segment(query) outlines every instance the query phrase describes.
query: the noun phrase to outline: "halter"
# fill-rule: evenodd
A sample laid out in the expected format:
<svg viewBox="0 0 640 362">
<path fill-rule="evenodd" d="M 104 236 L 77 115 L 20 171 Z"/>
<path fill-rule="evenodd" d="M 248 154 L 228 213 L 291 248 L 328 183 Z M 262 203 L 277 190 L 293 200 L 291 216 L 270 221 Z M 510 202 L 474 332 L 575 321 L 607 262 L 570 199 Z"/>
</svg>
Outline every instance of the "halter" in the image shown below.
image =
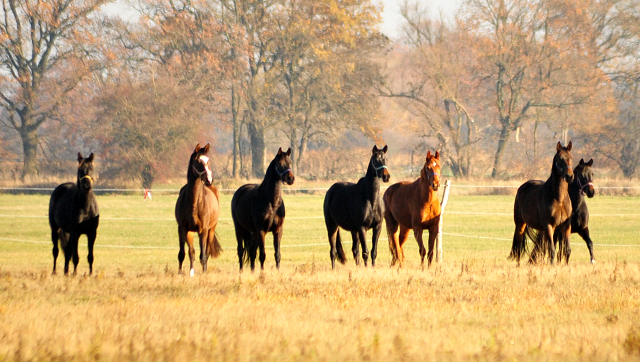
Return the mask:
<svg viewBox="0 0 640 362">
<path fill-rule="evenodd" d="M 275 170 L 278 175 L 282 180 L 282 176 L 288 172 L 291 172 L 291 169 L 289 168 L 286 169 L 282 172 L 278 171 L 278 169 L 279 168 L 275 167 Z"/>
<path fill-rule="evenodd" d="M 376 173 L 380 170 L 383 169 L 388 169 L 386 165 L 382 165 L 378 167 L 375 166 L 373 162 L 373 160 L 370 161 L 372 162 L 370 162 Z"/>
<path fill-rule="evenodd" d="M 94 182 L 93 178 L 89 175 L 87 175 L 83 176 L 81 179 L 80 177 L 80 181 L 84 179 L 85 179 L 85 178 L 90 180 L 90 182 Z"/>
<path fill-rule="evenodd" d="M 583 186 L 580 180 L 580 177 L 577 177 L 577 182 L 581 195 L 584 195 L 584 189 L 589 186 L 594 186 L 593 182 L 588 182 L 585 184 Z"/>
</svg>

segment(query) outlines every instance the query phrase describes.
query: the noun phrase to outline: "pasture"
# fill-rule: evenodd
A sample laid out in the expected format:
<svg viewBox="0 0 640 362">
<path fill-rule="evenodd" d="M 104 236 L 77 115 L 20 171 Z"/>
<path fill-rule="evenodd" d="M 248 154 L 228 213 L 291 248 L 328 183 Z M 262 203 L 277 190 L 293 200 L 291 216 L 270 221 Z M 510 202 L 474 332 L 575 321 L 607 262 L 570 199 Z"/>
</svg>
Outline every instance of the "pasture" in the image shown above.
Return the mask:
<svg viewBox="0 0 640 362">
<path fill-rule="evenodd" d="M 407 259 L 402 269 L 391 268 L 385 228 L 382 232 L 376 268 L 355 267 L 350 250 L 350 234 L 341 230 L 349 261 L 332 272 L 322 210 L 323 192 L 316 195 L 283 193 L 287 211 L 280 269 L 276 271 L 272 248 L 268 248 L 264 272 L 239 272 L 235 239 L 230 214 L 230 193 L 221 194 L 222 211 L 218 231 L 224 251 L 220 258 L 209 260 L 209 272 L 203 274 L 198 262 L 194 278 L 177 274 L 178 234 L 173 212 L 178 193 L 154 194 L 152 201 L 144 201 L 142 195 L 98 195 L 101 217 L 95 249 L 94 276 L 87 277 L 86 236 L 80 239 L 80 260 L 77 277 L 51 276 L 52 259 L 47 217 L 48 195 L 0 195 L 0 361 L 76 360 L 194 361 L 205 360 L 258 361 L 326 361 L 519 360 L 614 361 L 640 358 L 640 197 L 597 196 L 588 200 L 591 215 L 590 226 L 597 264 L 590 265 L 586 245 L 574 233 L 570 266 L 532 266 L 507 260 L 513 234 L 513 195 L 474 196 L 451 194 L 444 219 L 444 263 L 421 269 L 415 239 L 408 239 L 405 251 Z"/>
</svg>

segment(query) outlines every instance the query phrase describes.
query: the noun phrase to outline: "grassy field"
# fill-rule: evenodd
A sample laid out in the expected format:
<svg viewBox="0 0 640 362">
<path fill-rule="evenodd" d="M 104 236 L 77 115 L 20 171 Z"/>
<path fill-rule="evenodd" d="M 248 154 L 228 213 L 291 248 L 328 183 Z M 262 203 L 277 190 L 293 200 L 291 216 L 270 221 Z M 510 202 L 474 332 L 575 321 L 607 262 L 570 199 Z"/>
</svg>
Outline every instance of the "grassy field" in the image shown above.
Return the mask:
<svg viewBox="0 0 640 362">
<path fill-rule="evenodd" d="M 230 360 L 237 361 L 468 360 L 562 360 L 591 361 L 640 359 L 640 218 L 638 197 L 597 196 L 588 202 L 592 215 L 590 225 L 597 263 L 591 266 L 585 244 L 574 234 L 570 266 L 520 266 L 507 260 L 513 231 L 512 210 L 513 196 L 450 196 L 444 223 L 444 263 L 421 269 L 416 242 L 410 238 L 406 248 L 407 262 L 402 269 L 388 267 L 390 258 L 384 229 L 376 268 L 355 267 L 353 260 L 331 272 L 327 239 L 322 216 L 323 195 L 285 194 L 287 213 L 280 271 L 275 269 L 272 248 L 268 249 L 264 272 L 239 274 L 229 204 L 232 195 L 222 194 L 223 209 L 218 231 L 226 250 L 220 258 L 210 261 L 207 275 L 197 268 L 194 279 L 177 274 L 177 228 L 173 215 L 176 194 L 155 194 L 152 201 L 144 201 L 141 195 L 100 195 L 101 220 L 95 252 L 94 277 L 87 277 L 86 238 L 81 238 L 81 259 L 76 277 L 51 276 L 51 247 L 47 219 L 48 195 L 0 195 L 0 361 L 47 360 Z"/>
</svg>

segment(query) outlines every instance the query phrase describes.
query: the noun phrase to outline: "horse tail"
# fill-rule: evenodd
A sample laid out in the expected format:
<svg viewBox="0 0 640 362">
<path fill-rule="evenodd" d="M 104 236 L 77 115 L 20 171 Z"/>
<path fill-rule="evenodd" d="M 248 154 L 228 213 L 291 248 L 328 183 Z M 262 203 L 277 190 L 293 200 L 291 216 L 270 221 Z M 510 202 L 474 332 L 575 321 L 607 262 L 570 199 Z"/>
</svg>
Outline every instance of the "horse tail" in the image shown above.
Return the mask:
<svg viewBox="0 0 640 362">
<path fill-rule="evenodd" d="M 220 243 L 217 233 L 214 232 L 214 235 L 212 239 L 211 237 L 209 241 L 208 250 L 209 256 L 215 258 L 221 255 L 223 249 Z"/>
<path fill-rule="evenodd" d="M 533 244 L 533 248 L 530 253 L 529 263 L 534 264 L 540 263 L 544 261 L 545 256 L 548 251 L 548 245 L 544 239 L 544 234 L 535 229 L 531 228 L 527 226 L 525 229 L 525 234 L 528 238 L 532 240 Z"/>
<path fill-rule="evenodd" d="M 531 237 L 529 229 L 530 229 L 527 225 L 520 241 L 517 240 L 517 233 L 513 236 L 512 248 L 508 259 L 514 259 L 518 261 L 526 254 L 527 250 L 527 237 Z"/>
<path fill-rule="evenodd" d="M 337 255 L 338 259 L 341 264 L 345 264 L 347 259 L 346 260 L 346 255 L 344 250 L 343 247 L 340 235 L 340 231 L 339 228 L 336 232 L 336 243 Z"/>
</svg>

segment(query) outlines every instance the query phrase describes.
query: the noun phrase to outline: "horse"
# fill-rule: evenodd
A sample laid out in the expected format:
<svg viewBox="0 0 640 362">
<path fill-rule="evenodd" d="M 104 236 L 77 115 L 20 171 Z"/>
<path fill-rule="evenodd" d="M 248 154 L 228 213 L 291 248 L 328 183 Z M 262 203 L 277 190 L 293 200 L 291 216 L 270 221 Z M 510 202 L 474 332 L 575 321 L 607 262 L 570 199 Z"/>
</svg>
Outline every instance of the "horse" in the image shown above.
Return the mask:
<svg viewBox="0 0 640 362">
<path fill-rule="evenodd" d="M 187 172 L 187 183 L 180 190 L 175 209 L 175 217 L 178 225 L 179 247 L 178 259 L 179 263 L 179 273 L 182 274 L 182 267 L 185 256 L 185 243 L 188 243 L 190 263 L 190 276 L 194 275 L 194 265 L 195 251 L 193 243 L 193 233 L 197 233 L 199 238 L 200 252 L 200 260 L 204 273 L 207 269 L 208 256 L 217 257 L 222 253 L 222 248 L 215 232 L 220 212 L 218 191 L 212 183 L 212 173 L 209 167 L 209 159 L 207 155 L 210 148 L 209 143 L 203 147 L 198 143 L 190 157 Z"/>
<path fill-rule="evenodd" d="M 282 184 L 293 185 L 295 177 L 291 169 L 291 147 L 285 152 L 280 148 L 268 167 L 263 180 L 260 184 L 246 184 L 237 189 L 233 196 L 231 203 L 231 208 L 237 243 L 237 250 L 241 272 L 244 264 L 250 262 L 251 270 L 254 271 L 257 251 L 259 248 L 260 252 L 259 258 L 262 271 L 266 257 L 265 248 L 265 235 L 270 231 L 273 235 L 276 266 L 279 270 L 281 257 L 280 250 L 280 244 L 283 232 L 283 226 L 285 218 L 285 207 L 282 195 Z"/>
<path fill-rule="evenodd" d="M 423 266 L 426 253 L 423 241 L 423 230 L 429 230 L 429 239 L 428 266 L 432 264 L 434 246 L 438 231 L 441 209 L 437 194 L 440 183 L 440 155 L 437 150 L 434 155 L 428 150 L 425 162 L 420 174 L 420 178 L 413 182 L 405 181 L 391 185 L 385 192 L 383 198 L 385 209 L 384 216 L 388 235 L 389 245 L 392 257 L 392 267 L 397 261 L 401 266 L 405 258 L 403 250 L 403 246 L 407 239 L 410 229 L 413 229 L 415 238 L 418 244 L 421 262 Z"/>
<path fill-rule="evenodd" d="M 56 275 L 56 262 L 59 251 L 58 242 L 63 250 L 65 258 L 64 274 L 68 275 L 69 261 L 73 258 L 74 268 L 73 275 L 76 275 L 79 260 L 78 251 L 78 242 L 80 235 L 85 234 L 88 239 L 88 251 L 89 275 L 92 275 L 92 267 L 94 259 L 93 250 L 99 223 L 99 208 L 93 190 L 93 185 L 95 181 L 93 174 L 94 169 L 93 164 L 94 156 L 92 152 L 86 159 L 78 152 L 78 166 L 76 183 L 64 183 L 56 187 L 51 195 L 48 215 L 53 245 L 53 270 L 52 274 Z"/>
<path fill-rule="evenodd" d="M 371 157 L 367 167 L 366 175 L 359 180 L 357 184 L 346 182 L 339 182 L 332 185 L 326 193 L 323 207 L 325 220 L 330 246 L 330 255 L 333 269 L 335 269 L 335 261 L 337 257 L 342 264 L 346 264 L 346 256 L 342 246 L 339 227 L 351 232 L 353 241 L 352 250 L 356 265 L 359 265 L 359 244 L 362 245 L 362 255 L 365 266 L 367 266 L 368 252 L 366 242 L 366 233 L 368 229 L 373 229 L 371 256 L 372 266 L 375 266 L 375 261 L 377 254 L 377 243 L 381 231 L 384 208 L 380 193 L 380 180 L 387 183 L 391 177 L 386 165 L 386 158 L 387 146 L 381 149 L 374 145 Z"/>
<path fill-rule="evenodd" d="M 593 243 L 591 239 L 588 226 L 589 216 L 589 212 L 584 195 L 591 199 L 595 194 L 595 190 L 593 182 L 593 173 L 591 169 L 593 162 L 591 158 L 586 164 L 582 158 L 578 165 L 573 169 L 574 177 L 573 181 L 568 185 L 568 191 L 572 206 L 571 223 L 571 233 L 576 233 L 581 236 L 586 243 L 590 254 L 590 262 L 595 265 L 595 260 L 593 252 Z M 560 243 L 557 262 L 561 262 L 563 257 L 568 265 L 568 263 L 571 252 L 570 244 L 566 241 L 562 239 L 563 232 L 557 228 L 554 233 L 554 244 Z M 544 249 L 535 246 L 542 245 L 541 236 L 538 232 L 532 253 L 530 261 L 534 263 L 544 255 Z"/>
<path fill-rule="evenodd" d="M 536 180 L 529 180 L 519 187 L 516 196 L 514 206 L 514 217 L 515 229 L 511 251 L 509 258 L 516 260 L 519 266 L 520 259 L 526 251 L 526 239 L 525 235 L 528 228 L 537 230 L 542 234 L 541 239 L 547 246 L 542 248 L 549 251 L 550 261 L 553 265 L 555 254 L 555 247 L 552 241 L 556 228 L 560 228 L 564 234 L 563 238 L 568 242 L 571 231 L 571 220 L 572 206 L 568 191 L 568 185 L 572 182 L 574 175 L 571 167 L 572 159 L 571 155 L 572 141 L 565 147 L 558 141 L 552 164 L 550 177 L 546 181 Z"/>
</svg>

